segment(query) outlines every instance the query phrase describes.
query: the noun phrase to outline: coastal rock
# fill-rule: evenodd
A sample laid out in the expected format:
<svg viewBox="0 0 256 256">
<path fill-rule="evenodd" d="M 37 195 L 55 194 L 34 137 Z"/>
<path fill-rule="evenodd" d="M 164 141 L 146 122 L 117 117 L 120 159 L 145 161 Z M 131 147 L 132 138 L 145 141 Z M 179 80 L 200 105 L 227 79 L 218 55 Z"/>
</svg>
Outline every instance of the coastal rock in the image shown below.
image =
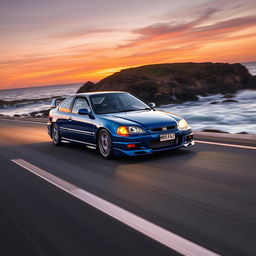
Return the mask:
<svg viewBox="0 0 256 256">
<path fill-rule="evenodd" d="M 235 96 L 232 94 L 227 94 L 222 96 L 224 97 L 222 98 L 233 98 Z"/>
<path fill-rule="evenodd" d="M 55 96 L 53 97 L 41 98 L 29 99 L 13 100 L 10 101 L 0 100 L 0 108 L 6 108 L 16 106 L 27 104 L 30 104 L 43 102 L 47 101 L 51 102 L 50 101 L 55 98 L 59 98 L 63 96 Z"/>
<path fill-rule="evenodd" d="M 46 110 L 38 111 L 30 113 L 29 112 L 29 116 L 34 117 L 47 117 L 49 114 L 50 109 L 48 109 Z"/>
<path fill-rule="evenodd" d="M 88 91 L 92 89 L 93 89 L 93 88 L 95 84 L 96 83 L 94 83 L 90 81 L 86 82 L 85 84 L 83 84 L 82 88 L 81 86 L 77 92 L 78 93 L 84 92 L 83 89 L 83 88 L 87 88 Z"/>
<path fill-rule="evenodd" d="M 204 96 L 218 94 L 231 95 L 242 89 L 256 89 L 256 80 L 243 65 L 239 64 L 217 63 L 174 63 L 170 64 L 161 64 L 149 65 L 126 69 L 108 76 L 97 83 L 87 82 L 78 90 L 79 93 L 83 92 L 115 90 L 127 91 L 146 101 L 153 101 L 157 104 L 181 103 L 187 101 L 197 101 L 199 96 Z"/>
<path fill-rule="evenodd" d="M 235 102 L 239 102 L 239 101 L 232 99 L 229 99 L 221 101 L 224 103 L 228 103 L 231 102 L 229 103 Z"/>
</svg>

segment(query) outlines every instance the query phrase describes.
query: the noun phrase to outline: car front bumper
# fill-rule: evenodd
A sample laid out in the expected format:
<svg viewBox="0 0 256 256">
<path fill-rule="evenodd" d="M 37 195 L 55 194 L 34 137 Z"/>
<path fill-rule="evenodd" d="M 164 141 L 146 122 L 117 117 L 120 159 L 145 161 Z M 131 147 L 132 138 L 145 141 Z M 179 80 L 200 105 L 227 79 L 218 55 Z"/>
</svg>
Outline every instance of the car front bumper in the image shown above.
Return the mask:
<svg viewBox="0 0 256 256">
<path fill-rule="evenodd" d="M 113 150 L 115 155 L 124 155 L 133 156 L 153 154 L 155 152 L 165 151 L 173 149 L 182 148 L 187 148 L 193 146 L 195 143 L 193 139 L 193 134 L 191 129 L 186 131 L 182 131 L 178 130 L 174 132 L 175 134 L 175 140 L 172 141 L 160 142 L 160 135 L 165 133 L 153 133 L 140 136 L 122 137 L 118 136 L 113 138 Z M 130 144 L 137 146 L 134 148 L 128 148 L 128 145 L 132 145 Z M 169 132 L 164 132 L 167 133 Z"/>
</svg>

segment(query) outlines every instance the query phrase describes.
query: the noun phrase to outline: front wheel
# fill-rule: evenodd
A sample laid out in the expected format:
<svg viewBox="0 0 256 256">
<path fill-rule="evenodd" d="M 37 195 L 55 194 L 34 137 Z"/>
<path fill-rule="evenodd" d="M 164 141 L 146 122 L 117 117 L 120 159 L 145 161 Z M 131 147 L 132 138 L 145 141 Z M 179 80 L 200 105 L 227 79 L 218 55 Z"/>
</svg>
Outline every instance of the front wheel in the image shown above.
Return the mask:
<svg viewBox="0 0 256 256">
<path fill-rule="evenodd" d="M 59 146 L 57 145 L 61 145 L 61 137 L 59 132 L 59 128 L 58 128 L 57 124 L 53 124 L 52 131 L 52 140 L 54 144 L 54 145 Z"/>
<path fill-rule="evenodd" d="M 103 158 L 107 159 L 111 159 L 113 155 L 112 143 L 112 139 L 108 131 L 104 129 L 99 132 L 97 140 L 97 144 L 98 150 Z"/>
</svg>

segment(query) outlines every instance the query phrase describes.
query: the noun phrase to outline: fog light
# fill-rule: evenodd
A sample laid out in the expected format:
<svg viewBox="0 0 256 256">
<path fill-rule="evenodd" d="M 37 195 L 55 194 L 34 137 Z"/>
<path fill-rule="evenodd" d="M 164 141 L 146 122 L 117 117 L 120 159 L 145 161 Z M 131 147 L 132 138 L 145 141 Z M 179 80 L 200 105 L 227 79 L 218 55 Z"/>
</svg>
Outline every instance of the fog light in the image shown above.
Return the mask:
<svg viewBox="0 0 256 256">
<path fill-rule="evenodd" d="M 190 135 L 186 137 L 187 142 L 188 141 L 191 141 L 193 139 L 193 135 Z"/>
<path fill-rule="evenodd" d="M 132 148 L 136 148 L 136 144 L 128 144 L 127 147 L 131 149 Z"/>
</svg>

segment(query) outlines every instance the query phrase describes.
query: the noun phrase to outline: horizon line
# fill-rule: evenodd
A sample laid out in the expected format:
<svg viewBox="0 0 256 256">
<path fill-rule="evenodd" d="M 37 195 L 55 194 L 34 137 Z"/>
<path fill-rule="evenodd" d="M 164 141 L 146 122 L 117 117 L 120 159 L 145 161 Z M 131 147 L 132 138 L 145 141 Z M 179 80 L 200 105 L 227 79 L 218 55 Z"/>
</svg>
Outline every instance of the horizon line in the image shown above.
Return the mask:
<svg viewBox="0 0 256 256">
<path fill-rule="evenodd" d="M 5 88 L 1 89 L 1 87 L 0 86 L 0 91 L 9 90 L 25 89 L 30 88 L 46 87 L 50 87 L 64 85 L 62 86 L 81 84 L 81 85 L 92 80 L 85 80 L 87 81 L 79 82 L 74 82 L 61 84 L 61 83 L 54 84 L 50 84 L 46 85 L 45 84 L 41 85 L 34 85 L 30 86 L 28 85 L 23 87 Z M 209 61 L 201 62 L 192 62 L 194 61 L 188 62 L 190 61 L 184 62 L 179 62 L 161 63 L 151 63 L 153 64 L 139 65 L 132 68 L 135 68 L 145 66 L 155 65 L 162 64 L 167 64 L 184 63 L 226 63 L 233 64 L 238 63 L 243 64 L 256 63 L 256 59 L 255 61 L 239 62 L 213 62 Z M 99 81 L 103 79 L 101 79 L 96 81 L 91 81 L 94 82 L 94 83 Z M 120 69 L 120 70 L 116 72 L 120 72 L 122 70 L 126 70 L 124 69 Z M 113 74 L 111 74 L 105 77 L 105 78 L 111 75 Z M 125 68 L 128 69 L 130 68 Z"/>
</svg>

